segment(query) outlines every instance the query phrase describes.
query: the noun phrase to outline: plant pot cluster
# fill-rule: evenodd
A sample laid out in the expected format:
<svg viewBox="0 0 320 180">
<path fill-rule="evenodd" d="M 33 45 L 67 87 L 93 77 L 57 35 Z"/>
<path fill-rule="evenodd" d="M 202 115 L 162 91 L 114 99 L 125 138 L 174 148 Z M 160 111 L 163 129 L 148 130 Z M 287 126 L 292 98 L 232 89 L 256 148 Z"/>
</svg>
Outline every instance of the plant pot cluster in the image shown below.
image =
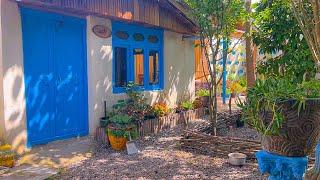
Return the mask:
<svg viewBox="0 0 320 180">
<path fill-rule="evenodd" d="M 104 136 L 107 136 L 109 142 L 114 150 L 124 150 L 129 139 L 134 139 L 147 133 L 151 133 L 158 132 L 163 129 L 171 128 L 178 124 L 183 124 L 187 125 L 188 122 L 196 117 L 196 115 L 205 114 L 193 109 L 203 107 L 201 103 L 194 101 L 187 100 L 180 103 L 180 105 L 175 109 L 170 109 L 163 101 L 152 106 L 146 103 L 146 99 L 137 86 L 133 84 L 128 84 L 126 88 L 127 99 L 121 100 L 113 106 L 112 111 L 107 112 L 105 103 L 105 117 L 100 119 L 100 128 L 106 129 Z M 96 134 L 100 135 L 102 134 L 99 129 Z M 95 139 L 101 139 L 100 137 Z"/>
<path fill-rule="evenodd" d="M 101 118 L 100 123 L 101 127 L 97 128 L 96 139 L 103 144 L 109 144 L 114 150 L 121 151 L 125 149 L 128 138 L 120 134 L 116 135 L 110 132 L 117 130 L 125 131 L 130 132 L 134 131 L 134 133 L 138 132 L 138 135 L 141 137 L 152 134 L 156 134 L 162 131 L 167 129 L 171 129 L 177 126 L 182 124 L 187 126 L 189 122 L 197 118 L 200 118 L 204 116 L 208 113 L 206 108 L 200 108 L 194 110 L 182 111 L 174 113 L 170 113 L 166 115 L 159 117 L 153 117 L 149 116 L 149 118 L 145 118 L 145 120 L 141 122 L 136 124 L 135 126 L 129 127 L 129 125 L 124 127 L 125 128 L 120 129 L 114 126 L 108 118 Z"/>
</svg>

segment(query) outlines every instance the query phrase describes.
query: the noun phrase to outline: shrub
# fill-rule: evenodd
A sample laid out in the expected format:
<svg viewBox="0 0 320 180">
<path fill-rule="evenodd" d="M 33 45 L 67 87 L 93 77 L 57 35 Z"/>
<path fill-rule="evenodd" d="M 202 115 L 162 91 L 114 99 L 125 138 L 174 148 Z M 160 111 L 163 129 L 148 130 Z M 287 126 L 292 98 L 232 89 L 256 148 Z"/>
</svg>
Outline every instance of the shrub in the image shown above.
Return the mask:
<svg viewBox="0 0 320 180">
<path fill-rule="evenodd" d="M 110 119 L 110 123 L 107 130 L 109 134 L 110 132 L 113 136 L 120 137 L 124 137 L 128 139 L 129 139 L 129 135 L 134 139 L 138 137 L 138 133 L 137 128 L 132 119 L 132 117 L 126 114 L 119 114 L 112 116 Z"/>
<path fill-rule="evenodd" d="M 152 112 L 151 113 L 152 109 L 150 105 L 146 103 L 146 99 L 144 95 L 141 91 L 141 88 L 136 85 L 133 83 L 129 83 L 126 87 L 126 93 L 128 98 L 124 100 L 119 100 L 113 107 L 113 114 L 117 114 L 118 113 L 122 114 L 126 114 L 132 117 L 132 120 L 139 123 L 140 122 L 144 120 L 146 116 L 151 116 Z"/>
<path fill-rule="evenodd" d="M 198 97 L 202 97 L 209 96 L 210 95 L 209 90 L 203 89 L 199 89 L 201 90 L 198 90 L 196 94 Z"/>
<path fill-rule="evenodd" d="M 230 91 L 235 94 L 239 94 L 244 92 L 246 91 L 246 87 L 244 87 L 237 81 L 233 82 L 232 82 L 230 86 Z"/>
<path fill-rule="evenodd" d="M 157 117 L 161 117 L 166 115 L 168 114 L 170 110 L 168 106 L 164 103 L 156 103 L 153 107 L 153 111 L 154 113 Z"/>
<path fill-rule="evenodd" d="M 180 106 L 182 110 L 186 111 L 191 110 L 194 108 L 193 103 L 190 101 L 185 101 L 183 102 L 182 102 Z"/>
</svg>

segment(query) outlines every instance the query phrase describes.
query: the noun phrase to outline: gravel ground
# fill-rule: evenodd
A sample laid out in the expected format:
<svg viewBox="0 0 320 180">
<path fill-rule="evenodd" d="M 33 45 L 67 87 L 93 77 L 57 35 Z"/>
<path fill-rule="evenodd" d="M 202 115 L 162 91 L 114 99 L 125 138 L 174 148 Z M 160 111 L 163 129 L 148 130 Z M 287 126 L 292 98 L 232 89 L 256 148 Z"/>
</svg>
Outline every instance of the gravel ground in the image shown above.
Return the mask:
<svg viewBox="0 0 320 180">
<path fill-rule="evenodd" d="M 233 128 L 228 131 L 226 136 L 230 137 L 237 138 L 245 139 L 259 141 L 260 143 L 261 139 L 261 135 L 255 130 L 247 127 L 243 127 L 241 128 Z"/>
<path fill-rule="evenodd" d="M 139 154 L 130 156 L 124 152 L 118 153 L 108 148 L 98 148 L 94 156 L 90 159 L 75 165 L 67 169 L 54 178 L 59 179 L 142 179 L 219 179 L 223 180 L 230 179 L 267 179 L 263 176 L 261 176 L 257 169 L 257 164 L 248 164 L 242 167 L 233 167 L 227 163 L 227 159 L 217 158 L 189 153 L 179 150 L 179 140 L 181 136 L 181 132 L 184 130 L 182 126 L 179 126 L 172 130 L 163 132 L 157 135 L 146 137 L 143 140 L 135 141 L 140 151 Z M 201 120 L 196 120 L 188 127 L 191 128 L 203 121 Z"/>
</svg>

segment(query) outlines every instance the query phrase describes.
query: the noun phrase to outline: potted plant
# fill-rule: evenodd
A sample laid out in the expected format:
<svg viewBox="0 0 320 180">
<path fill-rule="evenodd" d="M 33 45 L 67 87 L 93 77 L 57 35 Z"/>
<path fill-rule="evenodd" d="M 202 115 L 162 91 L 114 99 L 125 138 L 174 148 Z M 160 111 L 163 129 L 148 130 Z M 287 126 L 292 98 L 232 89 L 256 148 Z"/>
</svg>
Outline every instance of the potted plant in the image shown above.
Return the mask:
<svg viewBox="0 0 320 180">
<path fill-rule="evenodd" d="M 246 122 L 263 135 L 262 145 L 265 150 L 269 152 L 291 157 L 302 157 L 308 155 L 313 151 L 320 136 L 320 100 L 319 96 L 320 90 L 320 82 L 315 80 L 307 81 L 309 82 L 296 83 L 284 78 L 269 78 L 266 80 L 258 80 L 253 88 L 249 89 L 247 95 L 247 102 L 239 104 L 243 112 L 243 117 Z"/>
<path fill-rule="evenodd" d="M 196 95 L 200 100 L 201 98 L 202 104 L 204 107 L 209 107 L 209 100 L 210 94 L 209 90 L 205 89 L 201 89 L 197 91 Z"/>
<path fill-rule="evenodd" d="M 193 108 L 195 109 L 199 109 L 203 107 L 203 103 L 201 99 L 200 98 L 196 98 L 193 103 Z"/>
<path fill-rule="evenodd" d="M 117 114 L 110 118 L 110 122 L 107 128 L 107 132 L 108 136 L 111 146 L 114 150 L 120 151 L 125 149 L 126 147 L 126 143 L 127 141 L 130 137 L 134 139 L 138 136 L 136 125 L 133 121 L 131 116 L 124 114 Z"/>
<path fill-rule="evenodd" d="M 187 101 L 182 102 L 180 106 L 180 109 L 183 111 L 189 111 L 193 109 L 193 103 L 191 101 L 187 100 Z"/>
<path fill-rule="evenodd" d="M 156 117 L 162 117 L 168 114 L 170 111 L 169 106 L 168 108 L 167 104 L 163 103 L 157 103 L 155 104 L 154 104 L 152 108 L 153 108 L 153 111 Z"/>
<path fill-rule="evenodd" d="M 194 114 L 192 110 L 194 109 L 194 105 L 192 101 L 188 100 L 181 102 L 178 108 L 177 109 L 178 112 L 180 112 L 180 120 L 187 125 L 188 121 L 192 119 L 192 117 Z"/>
<path fill-rule="evenodd" d="M 14 166 L 15 162 L 15 154 L 12 150 L 12 149 L 11 145 L 6 144 L 2 145 L 0 140 L 0 166 L 2 166 L 12 168 Z"/>
<path fill-rule="evenodd" d="M 148 104 L 146 102 L 146 98 L 142 91 L 143 89 L 136 84 L 132 83 L 134 82 L 129 82 L 127 86 L 126 87 L 126 94 L 128 98 L 125 105 L 122 109 L 121 111 L 126 114 L 129 114 L 137 124 L 141 124 L 142 121 L 149 117 L 151 117 L 153 116 L 152 111 L 152 107 Z"/>
</svg>

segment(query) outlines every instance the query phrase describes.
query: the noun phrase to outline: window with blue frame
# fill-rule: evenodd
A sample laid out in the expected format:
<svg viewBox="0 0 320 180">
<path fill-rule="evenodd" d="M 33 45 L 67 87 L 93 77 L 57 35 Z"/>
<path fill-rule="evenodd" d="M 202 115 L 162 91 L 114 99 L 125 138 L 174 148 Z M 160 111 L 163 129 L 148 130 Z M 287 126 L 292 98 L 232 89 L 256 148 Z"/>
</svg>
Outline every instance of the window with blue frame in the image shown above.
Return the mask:
<svg viewBox="0 0 320 180">
<path fill-rule="evenodd" d="M 133 82 L 139 86 L 144 90 L 159 90 L 163 89 L 163 74 L 164 70 L 163 53 L 163 30 L 148 28 L 141 26 L 133 25 L 117 22 L 112 22 L 112 41 L 114 57 L 113 58 L 113 89 L 114 93 L 121 93 L 125 91 L 125 87 L 129 82 Z"/>
</svg>

